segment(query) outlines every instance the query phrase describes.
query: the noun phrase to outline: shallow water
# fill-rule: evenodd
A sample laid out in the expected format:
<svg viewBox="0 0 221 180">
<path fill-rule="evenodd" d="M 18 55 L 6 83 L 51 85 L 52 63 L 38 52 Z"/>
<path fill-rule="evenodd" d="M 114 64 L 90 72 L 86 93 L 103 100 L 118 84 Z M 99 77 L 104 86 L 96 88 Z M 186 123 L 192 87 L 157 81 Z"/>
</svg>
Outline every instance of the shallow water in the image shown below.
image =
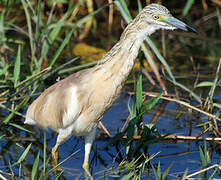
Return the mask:
<svg viewBox="0 0 221 180">
<path fill-rule="evenodd" d="M 204 142 L 187 141 L 183 142 L 168 141 L 164 141 L 149 145 L 148 150 L 148 154 L 151 155 L 158 153 L 160 153 L 150 162 L 156 166 L 160 160 L 161 170 L 164 171 L 172 164 L 169 174 L 168 179 L 172 179 L 180 175 L 181 177 L 188 168 L 188 175 L 203 168 L 202 167 L 200 159 L 199 146 L 204 144 Z M 167 134 L 165 133 L 180 135 L 197 135 L 203 130 L 195 127 L 202 122 L 202 118 L 206 117 L 196 113 L 191 114 L 187 112 L 187 109 L 173 102 L 168 102 L 165 107 L 164 113 L 160 115 L 155 122 L 158 130 L 161 134 Z M 116 168 L 119 163 L 114 157 L 117 157 L 117 149 L 113 146 L 108 146 L 108 150 L 106 147 L 109 140 L 102 137 L 98 131 L 98 137 L 94 143 L 90 158 L 90 169 L 95 179 L 102 179 L 104 175 L 109 173 L 107 172 L 117 172 Z M 70 179 L 77 178 L 84 179 L 84 173 L 81 167 L 84 156 L 84 140 L 80 137 L 72 137 L 59 147 L 59 163 L 74 153 L 75 154 L 60 166 L 64 171 L 63 176 L 66 179 Z M 106 113 L 102 121 L 106 128 L 110 131 L 113 137 L 123 126 L 124 122 L 122 119 L 127 119 L 129 112 L 127 107 L 130 96 L 124 93 L 121 96 L 117 101 L 113 107 Z M 0 142 L 0 169 L 5 172 L 11 172 L 5 167 L 10 163 L 12 164 L 18 160 L 25 148 L 29 145 L 30 141 L 18 141 L 15 144 L 13 140 L 6 140 L 3 138 Z M 41 132 L 38 128 L 34 128 L 36 133 L 32 136 L 36 138 L 33 142 L 31 150 L 26 158 L 25 165 L 29 170 L 22 169 L 22 171 L 31 172 L 32 165 L 38 151 L 40 151 L 41 163 L 42 165 L 43 157 L 43 136 Z M 220 146 L 214 143 L 206 143 L 212 158 L 211 160 L 211 164 L 219 163 L 220 155 Z M 46 131 L 47 143 L 47 158 L 50 157 L 51 148 L 53 147 L 56 141 L 56 136 L 49 130 Z M 151 112 L 144 115 L 144 122 L 149 122 L 152 118 L 162 102 L 161 100 L 156 107 Z M 15 136 L 26 137 L 30 137 L 30 134 L 22 131 L 17 131 Z M 105 175 L 110 179 L 118 179 L 122 176 L 119 172 L 113 175 Z M 19 174 L 19 170 L 17 166 L 12 168 L 15 174 Z M 176 116 L 182 109 L 182 115 L 177 118 Z M 217 94 L 217 100 L 220 100 L 220 94 Z M 192 128 L 190 128 L 190 121 L 192 124 Z M 144 174 L 143 180 L 147 178 Z M 12 127 L 11 132 L 15 131 Z M 208 173 L 211 174 L 213 170 Z"/>
</svg>

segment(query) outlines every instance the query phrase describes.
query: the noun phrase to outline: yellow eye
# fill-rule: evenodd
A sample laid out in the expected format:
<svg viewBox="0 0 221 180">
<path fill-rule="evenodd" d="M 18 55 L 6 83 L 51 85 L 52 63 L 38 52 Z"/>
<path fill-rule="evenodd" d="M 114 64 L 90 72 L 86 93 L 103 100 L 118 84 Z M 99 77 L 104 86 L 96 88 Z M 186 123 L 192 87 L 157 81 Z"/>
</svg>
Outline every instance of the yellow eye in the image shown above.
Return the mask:
<svg viewBox="0 0 221 180">
<path fill-rule="evenodd" d="M 159 18 L 159 16 L 157 15 L 153 15 L 153 19 L 158 20 Z"/>
</svg>

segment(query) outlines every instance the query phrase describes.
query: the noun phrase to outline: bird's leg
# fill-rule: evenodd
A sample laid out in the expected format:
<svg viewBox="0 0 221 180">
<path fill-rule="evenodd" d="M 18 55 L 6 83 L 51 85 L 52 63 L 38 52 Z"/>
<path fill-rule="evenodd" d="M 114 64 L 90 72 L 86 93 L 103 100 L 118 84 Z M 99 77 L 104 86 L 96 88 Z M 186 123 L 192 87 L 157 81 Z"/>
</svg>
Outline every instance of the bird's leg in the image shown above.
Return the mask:
<svg viewBox="0 0 221 180">
<path fill-rule="evenodd" d="M 52 165 L 55 169 L 53 170 L 56 172 L 62 171 L 61 170 L 58 166 L 58 159 L 59 155 L 58 152 L 58 148 L 60 144 L 59 143 L 55 143 L 57 144 L 52 148 Z"/>
<path fill-rule="evenodd" d="M 96 132 L 96 128 L 95 128 L 86 136 L 85 137 L 85 155 L 84 159 L 83 168 L 85 172 L 85 175 L 90 177 L 91 179 L 92 177 L 89 171 L 89 158 L 90 152 L 93 142 L 95 138 Z"/>
<path fill-rule="evenodd" d="M 55 169 L 55 171 L 61 171 L 61 170 L 58 166 L 57 168 L 58 164 L 58 156 L 59 158 L 58 151 L 58 147 L 64 142 L 71 136 L 71 129 L 60 129 L 59 132 L 56 142 L 56 144 L 52 149 L 52 165 Z"/>
<path fill-rule="evenodd" d="M 59 144 L 55 143 L 57 144 L 52 148 L 52 164 L 53 166 L 57 166 L 58 162 L 58 150 Z"/>
</svg>

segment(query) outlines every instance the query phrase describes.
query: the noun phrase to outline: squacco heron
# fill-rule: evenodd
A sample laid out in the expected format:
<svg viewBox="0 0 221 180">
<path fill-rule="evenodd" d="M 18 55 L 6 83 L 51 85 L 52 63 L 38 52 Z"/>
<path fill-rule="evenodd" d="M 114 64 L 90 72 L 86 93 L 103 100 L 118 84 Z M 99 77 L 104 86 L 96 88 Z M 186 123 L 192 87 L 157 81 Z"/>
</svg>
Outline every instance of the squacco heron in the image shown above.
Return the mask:
<svg viewBox="0 0 221 180">
<path fill-rule="evenodd" d="M 172 16 L 167 8 L 161 5 L 155 4 L 150 4 L 143 9 L 130 24 L 126 27 L 119 40 L 107 54 L 101 59 L 97 65 L 91 68 L 85 69 L 71 75 L 48 88 L 28 107 L 25 123 L 30 124 L 36 124 L 41 127 L 46 128 L 50 128 L 58 133 L 56 144 L 52 150 L 52 157 L 56 163 L 58 156 L 57 152 L 59 145 L 65 142 L 71 135 L 76 136 L 84 136 L 85 140 L 85 153 L 83 167 L 86 173 L 89 175 L 89 156 L 92 144 L 95 138 L 96 129 L 105 112 L 108 110 L 119 95 L 128 76 L 131 71 L 141 45 L 146 36 L 150 35 L 159 29 L 164 29 L 169 30 L 180 29 L 197 33 L 196 30 L 177 19 Z"/>
</svg>

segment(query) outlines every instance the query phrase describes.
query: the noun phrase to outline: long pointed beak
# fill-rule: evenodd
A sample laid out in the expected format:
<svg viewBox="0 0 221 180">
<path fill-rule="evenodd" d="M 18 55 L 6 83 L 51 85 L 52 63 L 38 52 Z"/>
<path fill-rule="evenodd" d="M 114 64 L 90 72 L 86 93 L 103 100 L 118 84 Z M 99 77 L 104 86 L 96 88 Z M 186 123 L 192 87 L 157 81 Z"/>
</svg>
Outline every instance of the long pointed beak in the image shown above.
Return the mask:
<svg viewBox="0 0 221 180">
<path fill-rule="evenodd" d="M 176 18 L 172 16 L 170 16 L 170 17 L 166 19 L 162 19 L 162 21 L 166 23 L 179 29 L 181 29 L 187 31 L 193 32 L 199 34 L 195 29 L 184 23 Z"/>
</svg>

